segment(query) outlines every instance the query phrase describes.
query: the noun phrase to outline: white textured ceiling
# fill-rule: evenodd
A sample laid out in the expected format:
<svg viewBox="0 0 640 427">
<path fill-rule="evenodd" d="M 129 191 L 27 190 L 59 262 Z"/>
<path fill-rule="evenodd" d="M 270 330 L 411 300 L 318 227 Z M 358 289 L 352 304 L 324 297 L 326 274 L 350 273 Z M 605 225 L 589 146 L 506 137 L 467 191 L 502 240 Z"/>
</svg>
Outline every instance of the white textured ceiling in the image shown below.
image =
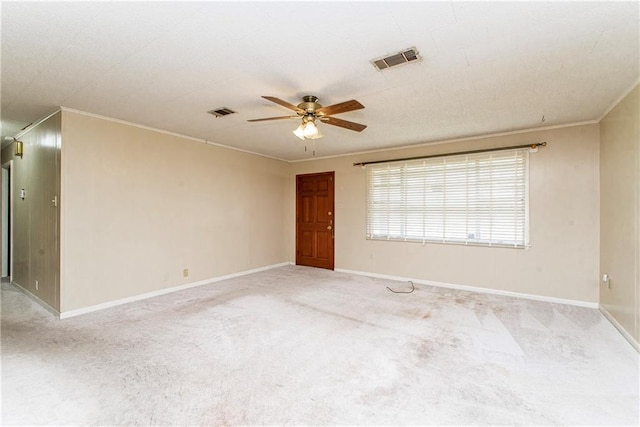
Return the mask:
<svg viewBox="0 0 640 427">
<path fill-rule="evenodd" d="M 261 94 L 278 97 L 297 105 L 305 94 L 317 95 L 324 106 L 356 98 L 367 108 L 335 116 L 368 125 L 362 134 L 324 124 L 320 125 L 325 137 L 315 142 L 316 157 L 598 119 L 639 78 L 639 2 L 598 2 L 500 3 L 426 2 L 217 2 L 187 3 L 158 2 L 60 3 L 2 2 L 1 7 L 2 62 L 1 99 L 2 136 L 14 135 L 19 129 L 62 106 L 111 117 L 288 160 L 304 159 L 312 156 L 291 132 L 299 123 L 294 120 L 248 123 L 246 119 L 285 115 L 290 111 L 261 98 Z M 378 72 L 368 61 L 413 46 L 421 53 L 422 61 Z M 239 113 L 216 119 L 205 111 L 225 106 Z"/>
</svg>

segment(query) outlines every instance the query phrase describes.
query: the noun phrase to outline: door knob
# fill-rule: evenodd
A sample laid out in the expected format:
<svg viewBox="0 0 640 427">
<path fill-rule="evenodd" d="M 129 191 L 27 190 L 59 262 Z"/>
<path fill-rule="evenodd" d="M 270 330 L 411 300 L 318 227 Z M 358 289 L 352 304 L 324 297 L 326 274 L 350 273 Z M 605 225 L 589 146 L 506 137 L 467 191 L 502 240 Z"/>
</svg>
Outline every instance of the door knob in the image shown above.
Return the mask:
<svg viewBox="0 0 640 427">
<path fill-rule="evenodd" d="M 332 228 L 332 227 L 330 224 L 328 227 L 327 225 L 327 230 L 331 230 Z"/>
</svg>

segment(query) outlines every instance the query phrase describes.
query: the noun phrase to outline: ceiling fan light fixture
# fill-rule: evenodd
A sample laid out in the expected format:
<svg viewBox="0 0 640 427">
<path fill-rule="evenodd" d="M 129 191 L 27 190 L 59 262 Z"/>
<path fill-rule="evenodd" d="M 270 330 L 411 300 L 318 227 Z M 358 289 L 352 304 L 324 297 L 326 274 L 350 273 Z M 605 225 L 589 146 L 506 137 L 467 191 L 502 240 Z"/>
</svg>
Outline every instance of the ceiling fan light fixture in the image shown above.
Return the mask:
<svg viewBox="0 0 640 427">
<path fill-rule="evenodd" d="M 315 136 L 306 139 L 313 139 L 313 140 L 322 138 L 323 136 L 320 130 L 316 125 L 315 127 L 317 132 L 316 132 Z"/>
<path fill-rule="evenodd" d="M 293 132 L 295 136 L 302 140 L 317 139 L 322 138 L 322 135 L 313 118 L 308 117 L 304 117 L 302 122 Z"/>
<path fill-rule="evenodd" d="M 307 121 L 303 128 L 303 133 L 305 138 L 308 139 L 315 139 L 316 136 L 317 138 L 318 132 L 319 134 L 318 129 L 314 122 L 315 121 Z"/>
<path fill-rule="evenodd" d="M 304 132 L 304 128 L 303 124 L 300 124 L 293 132 L 295 136 L 303 140 L 305 139 Z"/>
</svg>

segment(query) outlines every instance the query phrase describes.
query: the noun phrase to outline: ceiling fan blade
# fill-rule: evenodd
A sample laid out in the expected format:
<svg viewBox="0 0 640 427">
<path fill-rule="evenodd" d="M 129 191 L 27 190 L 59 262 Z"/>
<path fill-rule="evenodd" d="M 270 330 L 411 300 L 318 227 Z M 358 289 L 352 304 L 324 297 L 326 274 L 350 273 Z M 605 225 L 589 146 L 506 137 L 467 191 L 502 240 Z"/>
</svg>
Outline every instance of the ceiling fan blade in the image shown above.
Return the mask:
<svg viewBox="0 0 640 427">
<path fill-rule="evenodd" d="M 320 120 L 325 123 L 341 127 L 358 132 L 360 132 L 368 126 L 357 123 L 336 118 L 332 117 L 321 117 Z"/>
<path fill-rule="evenodd" d="M 322 115 L 327 116 L 347 112 L 365 108 L 361 103 L 356 100 L 350 100 L 344 102 L 320 108 L 314 112 L 318 115 Z"/>
<path fill-rule="evenodd" d="M 277 117 L 272 117 L 266 118 L 254 119 L 246 120 L 249 122 L 257 122 L 262 121 L 277 120 L 286 119 L 299 118 L 299 116 L 281 116 Z"/>
<path fill-rule="evenodd" d="M 275 97 L 267 96 L 262 96 L 263 98 L 280 105 L 297 112 L 303 112 L 305 111 L 301 109 L 294 105 L 290 103 Z"/>
</svg>

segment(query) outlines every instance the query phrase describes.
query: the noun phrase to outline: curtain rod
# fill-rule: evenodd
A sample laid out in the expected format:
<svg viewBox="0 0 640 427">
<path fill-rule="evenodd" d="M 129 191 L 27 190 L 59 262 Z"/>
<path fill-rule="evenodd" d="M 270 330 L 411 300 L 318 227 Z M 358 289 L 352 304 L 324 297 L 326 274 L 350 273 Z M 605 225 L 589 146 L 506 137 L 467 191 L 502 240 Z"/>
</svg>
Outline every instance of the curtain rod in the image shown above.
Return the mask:
<svg viewBox="0 0 640 427">
<path fill-rule="evenodd" d="M 443 157 L 454 155 L 462 155 L 483 153 L 488 152 L 503 151 L 522 148 L 528 148 L 535 149 L 539 147 L 544 147 L 548 144 L 545 142 L 538 143 L 529 144 L 505 147 L 485 149 L 439 154 L 405 158 L 401 158 L 385 160 L 381 160 L 365 162 L 353 163 L 353 166 L 365 166 L 371 164 L 406 161 L 434 158 Z"/>
</svg>

